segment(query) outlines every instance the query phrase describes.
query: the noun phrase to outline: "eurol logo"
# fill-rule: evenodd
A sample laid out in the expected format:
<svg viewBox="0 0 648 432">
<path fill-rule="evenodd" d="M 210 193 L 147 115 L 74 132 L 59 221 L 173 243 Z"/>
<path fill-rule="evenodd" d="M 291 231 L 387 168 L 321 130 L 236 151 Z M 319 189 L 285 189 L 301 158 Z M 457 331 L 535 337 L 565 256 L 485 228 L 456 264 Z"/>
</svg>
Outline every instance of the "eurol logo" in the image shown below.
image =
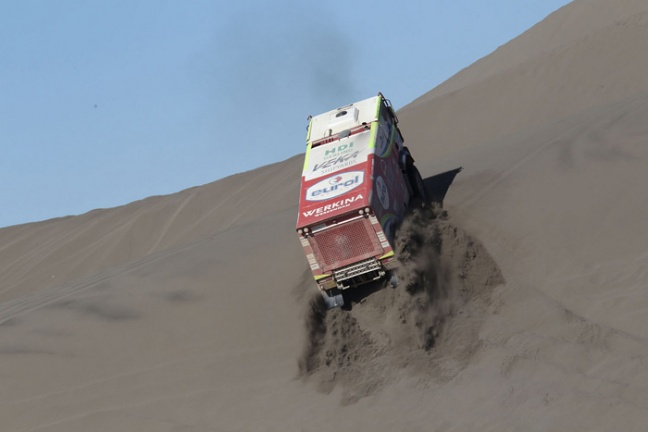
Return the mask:
<svg viewBox="0 0 648 432">
<path fill-rule="evenodd" d="M 324 179 L 307 189 L 306 194 L 306 201 L 322 201 L 331 199 L 347 193 L 364 183 L 364 171 L 354 171 L 335 175 Z"/>
</svg>

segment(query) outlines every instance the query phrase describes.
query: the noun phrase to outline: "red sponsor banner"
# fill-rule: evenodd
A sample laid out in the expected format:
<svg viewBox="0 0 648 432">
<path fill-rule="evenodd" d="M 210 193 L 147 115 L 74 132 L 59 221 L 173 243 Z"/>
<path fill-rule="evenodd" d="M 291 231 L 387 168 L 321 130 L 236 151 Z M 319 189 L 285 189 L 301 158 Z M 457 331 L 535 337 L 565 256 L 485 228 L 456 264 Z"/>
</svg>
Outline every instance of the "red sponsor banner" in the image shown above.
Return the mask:
<svg viewBox="0 0 648 432">
<path fill-rule="evenodd" d="M 365 207 L 369 202 L 369 195 L 371 188 L 371 165 L 372 155 L 368 160 L 350 167 L 348 169 L 308 181 L 302 176 L 298 222 L 296 226 L 301 227 L 323 221 L 342 214 Z"/>
</svg>

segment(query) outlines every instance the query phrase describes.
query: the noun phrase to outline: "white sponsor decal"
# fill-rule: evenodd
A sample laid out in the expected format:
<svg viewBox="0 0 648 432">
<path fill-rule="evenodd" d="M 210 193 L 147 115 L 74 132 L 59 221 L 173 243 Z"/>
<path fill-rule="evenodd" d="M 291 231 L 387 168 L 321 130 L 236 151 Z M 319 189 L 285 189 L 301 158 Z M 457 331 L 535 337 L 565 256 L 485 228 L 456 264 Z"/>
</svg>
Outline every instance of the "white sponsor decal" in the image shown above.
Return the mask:
<svg viewBox="0 0 648 432">
<path fill-rule="evenodd" d="M 320 181 L 307 189 L 305 199 L 308 201 L 325 201 L 340 196 L 349 192 L 359 186 L 364 182 L 364 171 L 352 171 L 332 176 Z"/>
<path fill-rule="evenodd" d="M 368 131 L 336 141 L 318 146 L 309 150 L 308 162 L 304 169 L 303 175 L 307 181 L 331 174 L 358 164 L 364 163 L 373 149 L 369 149 L 370 139 L 370 132 Z"/>
<path fill-rule="evenodd" d="M 364 199 L 362 194 L 355 195 L 357 196 L 339 200 L 321 207 L 303 212 L 302 213 L 304 217 L 314 217 L 320 216 L 348 207 L 355 202 Z"/>
</svg>

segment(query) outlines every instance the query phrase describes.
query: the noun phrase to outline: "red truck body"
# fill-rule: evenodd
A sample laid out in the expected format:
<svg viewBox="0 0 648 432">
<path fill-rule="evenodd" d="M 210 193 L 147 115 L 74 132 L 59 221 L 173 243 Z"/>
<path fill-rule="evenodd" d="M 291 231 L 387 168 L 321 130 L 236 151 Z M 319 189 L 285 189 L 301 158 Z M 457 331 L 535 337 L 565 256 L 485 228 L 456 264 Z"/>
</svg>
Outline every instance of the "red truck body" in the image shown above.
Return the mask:
<svg viewBox="0 0 648 432">
<path fill-rule="evenodd" d="M 329 307 L 343 305 L 342 290 L 385 277 L 395 267 L 394 242 L 395 230 L 402 219 L 418 187 L 411 184 L 413 160 L 403 142 L 394 111 L 388 101 L 380 93 L 378 96 L 327 112 L 310 120 L 306 152 L 300 191 L 299 211 L 296 229 L 314 277 Z"/>
</svg>

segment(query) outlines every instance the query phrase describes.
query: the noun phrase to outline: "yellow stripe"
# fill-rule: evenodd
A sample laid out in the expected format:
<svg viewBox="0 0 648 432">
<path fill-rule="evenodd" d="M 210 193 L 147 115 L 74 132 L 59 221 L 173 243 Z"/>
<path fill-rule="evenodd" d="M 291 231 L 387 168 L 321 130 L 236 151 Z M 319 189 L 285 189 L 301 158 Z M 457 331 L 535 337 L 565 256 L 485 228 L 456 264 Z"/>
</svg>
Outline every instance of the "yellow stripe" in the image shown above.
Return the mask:
<svg viewBox="0 0 648 432">
<path fill-rule="evenodd" d="M 306 152 L 305 155 L 304 164 L 303 168 L 302 173 L 305 174 L 308 167 L 310 151 L 311 151 L 312 145 L 310 142 L 307 146 Z"/>
<path fill-rule="evenodd" d="M 380 257 L 379 260 L 381 260 L 392 257 L 393 255 L 394 257 L 394 253 L 395 252 L 391 251 L 386 254 Z"/>
<path fill-rule="evenodd" d="M 320 275 L 314 275 L 314 279 L 317 281 L 331 276 L 331 274 L 324 274 Z"/>
<path fill-rule="evenodd" d="M 370 139 L 369 148 L 375 148 L 376 142 L 376 137 L 379 125 L 379 122 L 374 122 L 371 124 L 370 135 Z"/>
<path fill-rule="evenodd" d="M 378 97 L 375 114 L 376 119 L 379 119 L 380 111 L 382 104 L 382 98 L 380 97 Z"/>
</svg>

